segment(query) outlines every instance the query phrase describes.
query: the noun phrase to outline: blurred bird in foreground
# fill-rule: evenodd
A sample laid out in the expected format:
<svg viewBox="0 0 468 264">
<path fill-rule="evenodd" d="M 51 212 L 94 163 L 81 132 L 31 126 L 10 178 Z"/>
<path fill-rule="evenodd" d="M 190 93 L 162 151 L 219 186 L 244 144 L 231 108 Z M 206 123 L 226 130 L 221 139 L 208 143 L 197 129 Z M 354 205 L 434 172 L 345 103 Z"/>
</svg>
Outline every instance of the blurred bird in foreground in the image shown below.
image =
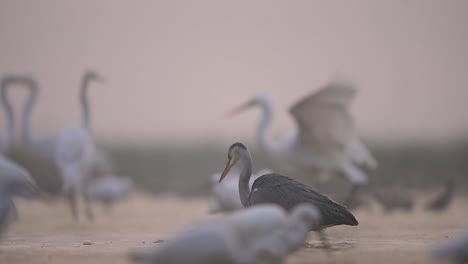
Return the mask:
<svg viewBox="0 0 468 264">
<path fill-rule="evenodd" d="M 368 183 L 368 175 L 356 165 L 364 165 L 372 169 L 377 168 L 377 162 L 370 152 L 358 137 L 357 130 L 350 111 L 351 104 L 356 93 L 356 89 L 347 83 L 332 82 L 320 88 L 320 90 L 300 100 L 291 107 L 290 112 L 297 123 L 297 130 L 293 131 L 281 142 L 276 142 L 267 134 L 273 118 L 273 112 L 271 102 L 267 97 L 261 96 L 255 97 L 234 110 L 232 115 L 253 107 L 260 107 L 263 112 L 257 127 L 257 138 L 260 147 L 274 163 L 278 169 L 309 175 L 319 173 L 319 179 L 324 175 L 337 172 L 346 176 L 353 185 L 348 199 L 350 203 L 359 187 Z"/>
<path fill-rule="evenodd" d="M 432 248 L 431 253 L 432 257 L 437 258 L 448 258 L 453 260 L 453 263 L 460 264 L 464 264 L 468 263 L 468 231 L 466 231 L 455 239 L 450 241 L 443 243 Z"/>
<path fill-rule="evenodd" d="M 288 255 L 302 247 L 308 236 L 308 230 L 318 228 L 320 224 L 320 213 L 314 206 L 307 204 L 297 205 L 290 213 L 276 205 L 263 205 L 254 207 L 236 212 L 222 219 L 218 219 L 195 226 L 178 235 L 160 247 L 150 251 L 133 253 L 130 257 L 134 262 L 150 264 L 150 263 L 179 264 L 185 263 L 200 264 L 251 264 L 266 262 L 278 264 L 283 263 Z"/>
<path fill-rule="evenodd" d="M 211 180 L 212 201 L 209 206 L 209 213 L 212 214 L 216 213 L 229 212 L 237 210 L 244 208 L 241 202 L 239 195 L 239 173 L 234 172 L 230 172 L 224 181 L 220 183 L 218 182 L 221 175 L 221 171 L 212 175 Z M 252 176 L 249 183 L 251 188 L 254 181 L 260 176 L 266 174 L 273 172 L 267 169 L 262 169 Z"/>
</svg>

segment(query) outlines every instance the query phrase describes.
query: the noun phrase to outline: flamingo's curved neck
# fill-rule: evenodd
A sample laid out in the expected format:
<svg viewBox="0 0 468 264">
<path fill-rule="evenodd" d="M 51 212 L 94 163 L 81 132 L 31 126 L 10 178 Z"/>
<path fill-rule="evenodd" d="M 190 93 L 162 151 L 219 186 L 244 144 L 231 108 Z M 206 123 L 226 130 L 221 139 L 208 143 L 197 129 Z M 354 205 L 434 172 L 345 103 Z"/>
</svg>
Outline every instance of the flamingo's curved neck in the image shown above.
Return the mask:
<svg viewBox="0 0 468 264">
<path fill-rule="evenodd" d="M 268 129 L 271 125 L 273 117 L 272 105 L 268 102 L 264 102 L 260 104 L 262 110 L 262 114 L 258 123 L 257 128 L 257 139 L 259 143 L 260 148 L 264 151 L 269 153 L 274 152 L 278 152 L 280 147 L 278 143 L 275 143 L 272 139 L 268 134 Z"/>
</svg>

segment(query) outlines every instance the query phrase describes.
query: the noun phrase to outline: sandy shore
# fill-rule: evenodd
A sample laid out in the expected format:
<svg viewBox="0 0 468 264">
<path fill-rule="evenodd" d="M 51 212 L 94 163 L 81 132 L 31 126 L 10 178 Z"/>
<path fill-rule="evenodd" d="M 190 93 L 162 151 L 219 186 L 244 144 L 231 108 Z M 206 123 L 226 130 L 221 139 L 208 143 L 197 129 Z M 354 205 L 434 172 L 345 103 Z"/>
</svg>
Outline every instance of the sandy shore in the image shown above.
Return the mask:
<svg viewBox="0 0 468 264">
<path fill-rule="evenodd" d="M 207 199 L 182 199 L 168 196 L 156 198 L 139 194 L 119 205 L 109 214 L 105 214 L 100 208 L 96 207 L 97 216 L 94 222 L 90 223 L 81 218 L 79 222 L 73 222 L 67 209 L 61 200 L 51 204 L 17 202 L 20 218 L 11 227 L 0 242 L 0 263 L 90 263 L 113 264 L 128 263 L 126 256 L 130 250 L 158 246 L 160 241 L 170 239 L 171 235 L 195 222 L 215 217 L 206 214 L 208 203 Z M 357 227 L 335 227 L 327 231 L 331 243 L 334 250 L 330 260 L 319 247 L 320 243 L 312 232 L 308 245 L 288 259 L 288 263 L 419 263 L 436 262 L 429 259 L 427 255 L 428 248 L 432 245 L 451 238 L 468 226 L 468 209 L 466 200 L 457 199 L 447 212 L 442 215 L 425 212 L 418 208 L 410 214 L 400 213 L 385 214 L 375 205 L 369 210 L 359 210 L 354 213 L 361 224 Z M 91 245 L 84 245 L 84 242 L 91 242 Z"/>
</svg>

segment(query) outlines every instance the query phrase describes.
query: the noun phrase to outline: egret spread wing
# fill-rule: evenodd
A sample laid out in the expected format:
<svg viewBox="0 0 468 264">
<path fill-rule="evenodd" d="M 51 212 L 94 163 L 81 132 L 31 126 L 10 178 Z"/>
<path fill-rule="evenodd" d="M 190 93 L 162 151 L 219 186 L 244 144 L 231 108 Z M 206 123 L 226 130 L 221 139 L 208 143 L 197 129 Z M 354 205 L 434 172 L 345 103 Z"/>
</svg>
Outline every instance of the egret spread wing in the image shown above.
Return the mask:
<svg viewBox="0 0 468 264">
<path fill-rule="evenodd" d="M 291 107 L 290 111 L 296 120 L 298 127 L 298 142 L 299 146 L 310 147 L 320 151 L 326 152 L 335 150 L 344 151 L 355 136 L 355 130 L 352 118 L 349 109 L 356 91 L 352 86 L 348 84 L 331 82 L 317 92 L 301 100 Z"/>
</svg>

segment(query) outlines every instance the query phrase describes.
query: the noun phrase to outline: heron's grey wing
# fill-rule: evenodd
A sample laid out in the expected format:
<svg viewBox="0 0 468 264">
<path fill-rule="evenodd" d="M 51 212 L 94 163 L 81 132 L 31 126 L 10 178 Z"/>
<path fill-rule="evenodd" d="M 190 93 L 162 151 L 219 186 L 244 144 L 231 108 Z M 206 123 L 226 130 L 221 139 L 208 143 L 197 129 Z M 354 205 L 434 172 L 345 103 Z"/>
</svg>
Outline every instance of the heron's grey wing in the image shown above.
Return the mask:
<svg viewBox="0 0 468 264">
<path fill-rule="evenodd" d="M 331 82 L 323 87 L 317 92 L 299 101 L 290 108 L 290 112 L 296 120 L 298 127 L 298 147 L 305 146 L 312 147 L 318 151 L 332 152 L 337 150 L 343 152 L 351 142 L 355 135 L 355 130 L 352 117 L 349 111 L 349 108 L 355 95 L 356 91 L 351 85 L 343 83 Z"/>
<path fill-rule="evenodd" d="M 323 226 L 328 226 L 344 224 L 351 225 L 357 225 L 358 223 L 354 216 L 344 207 L 339 204 L 334 202 L 327 197 L 315 191 L 310 187 L 288 177 L 273 173 L 271 174 L 263 175 L 254 182 L 248 202 L 249 205 L 268 203 L 272 203 L 277 204 L 289 211 L 299 204 L 304 203 L 310 203 L 316 206 L 320 211 L 322 215 L 322 222 Z"/>
</svg>

